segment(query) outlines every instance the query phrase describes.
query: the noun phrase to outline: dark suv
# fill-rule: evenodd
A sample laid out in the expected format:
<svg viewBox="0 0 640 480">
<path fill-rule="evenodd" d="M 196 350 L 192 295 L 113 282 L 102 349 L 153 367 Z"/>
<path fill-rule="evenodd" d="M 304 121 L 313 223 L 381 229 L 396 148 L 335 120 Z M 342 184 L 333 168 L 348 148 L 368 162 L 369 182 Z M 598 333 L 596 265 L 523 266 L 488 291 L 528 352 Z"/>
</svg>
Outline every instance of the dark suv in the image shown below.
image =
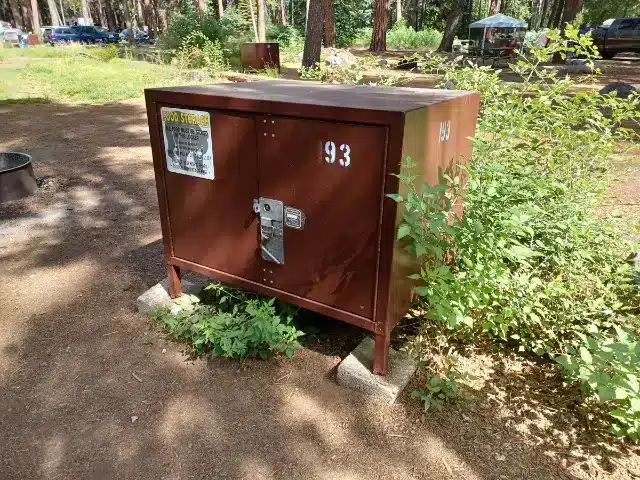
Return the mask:
<svg viewBox="0 0 640 480">
<path fill-rule="evenodd" d="M 68 28 L 79 37 L 78 41 L 82 43 L 88 44 L 101 43 L 109 43 L 109 35 L 101 31 L 97 27 L 91 26 L 73 26 Z"/>
<path fill-rule="evenodd" d="M 71 27 L 51 27 L 45 29 L 43 33 L 43 38 L 44 42 L 52 45 L 59 44 L 63 44 L 80 41 L 79 35 L 71 31 Z"/>
</svg>

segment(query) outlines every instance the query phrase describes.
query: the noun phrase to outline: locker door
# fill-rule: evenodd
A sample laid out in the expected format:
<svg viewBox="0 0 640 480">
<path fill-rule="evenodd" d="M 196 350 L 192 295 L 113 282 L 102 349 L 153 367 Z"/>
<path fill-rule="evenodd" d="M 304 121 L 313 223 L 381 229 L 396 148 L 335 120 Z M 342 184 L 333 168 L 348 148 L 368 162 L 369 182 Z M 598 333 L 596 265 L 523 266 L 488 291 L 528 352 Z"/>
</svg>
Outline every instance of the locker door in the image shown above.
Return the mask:
<svg viewBox="0 0 640 480">
<path fill-rule="evenodd" d="M 165 171 L 167 199 L 170 216 L 170 229 L 174 256 L 227 273 L 258 282 L 262 281 L 256 216 L 253 211 L 253 199 L 258 195 L 258 179 L 256 149 L 255 117 L 227 112 L 207 111 L 210 115 L 214 179 L 209 179 L 168 171 L 165 157 Z"/>
<path fill-rule="evenodd" d="M 260 204 L 255 207 L 260 213 L 262 240 L 263 275 L 264 284 L 308 299 L 372 319 L 374 307 L 383 169 L 386 152 L 386 128 L 296 119 L 271 116 L 257 117 Z M 282 246 L 280 242 L 277 221 L 270 221 L 279 215 L 282 219 Z"/>
</svg>

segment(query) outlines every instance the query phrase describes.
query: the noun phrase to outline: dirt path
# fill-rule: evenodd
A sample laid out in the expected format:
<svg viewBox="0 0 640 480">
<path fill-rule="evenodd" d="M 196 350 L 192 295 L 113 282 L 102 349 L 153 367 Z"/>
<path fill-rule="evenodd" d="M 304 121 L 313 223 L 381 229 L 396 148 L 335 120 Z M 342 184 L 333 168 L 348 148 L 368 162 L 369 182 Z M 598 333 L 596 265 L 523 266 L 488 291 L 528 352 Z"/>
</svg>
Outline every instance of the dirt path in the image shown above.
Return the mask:
<svg viewBox="0 0 640 480">
<path fill-rule="evenodd" d="M 525 398 L 533 409 L 551 402 L 544 384 L 520 384 L 523 371 L 499 372 L 503 381 L 487 383 L 471 401 L 424 416 L 407 392 L 398 405 L 386 406 L 338 387 L 332 375 L 348 340 L 355 332 L 329 323 L 319 327 L 345 329 L 334 342 L 323 341 L 299 351 L 292 360 L 188 362 L 179 345 L 168 341 L 151 321 L 133 311 L 136 297 L 163 277 L 162 251 L 144 105 L 136 101 L 96 107 L 60 105 L 0 105 L 0 135 L 0 149 L 24 150 L 34 156 L 37 175 L 48 177 L 36 196 L 0 207 L 0 479 L 76 479 L 99 478 L 139 479 L 238 478 L 370 479 L 494 479 L 613 478 L 632 478 L 639 464 L 628 448 L 611 449 L 612 464 L 603 450 L 592 458 L 578 455 L 561 437 L 555 437 L 542 421 L 531 436 L 517 430 L 523 418 L 541 415 L 521 407 Z M 568 419 L 556 405 L 550 415 L 557 432 Z M 509 414 L 497 406 L 507 398 L 515 407 Z M 619 468 L 622 453 L 633 456 Z"/>
</svg>

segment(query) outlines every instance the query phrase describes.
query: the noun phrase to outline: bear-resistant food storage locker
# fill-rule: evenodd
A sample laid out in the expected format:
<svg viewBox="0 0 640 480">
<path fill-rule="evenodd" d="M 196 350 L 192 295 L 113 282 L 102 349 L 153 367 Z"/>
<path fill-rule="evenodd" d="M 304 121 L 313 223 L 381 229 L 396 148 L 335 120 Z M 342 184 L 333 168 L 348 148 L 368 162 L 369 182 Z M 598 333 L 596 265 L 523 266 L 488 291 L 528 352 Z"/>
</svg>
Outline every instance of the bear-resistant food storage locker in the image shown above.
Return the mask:
<svg viewBox="0 0 640 480">
<path fill-rule="evenodd" d="M 409 156 L 418 163 L 418 173 L 431 184 L 438 182 L 439 172 L 467 162 L 471 153 L 469 137 L 474 135 L 480 95 L 472 92 L 364 86 L 328 85 L 278 81 L 146 89 L 145 93 L 166 261 L 172 297 L 181 295 L 180 269 L 188 269 L 243 288 L 274 297 L 373 331 L 375 339 L 373 370 L 381 375 L 387 373 L 390 333 L 409 308 L 413 283 L 406 277 L 417 270 L 416 260 L 395 239 L 404 206 L 385 196 L 402 188 L 397 177 L 403 159 Z"/>
</svg>

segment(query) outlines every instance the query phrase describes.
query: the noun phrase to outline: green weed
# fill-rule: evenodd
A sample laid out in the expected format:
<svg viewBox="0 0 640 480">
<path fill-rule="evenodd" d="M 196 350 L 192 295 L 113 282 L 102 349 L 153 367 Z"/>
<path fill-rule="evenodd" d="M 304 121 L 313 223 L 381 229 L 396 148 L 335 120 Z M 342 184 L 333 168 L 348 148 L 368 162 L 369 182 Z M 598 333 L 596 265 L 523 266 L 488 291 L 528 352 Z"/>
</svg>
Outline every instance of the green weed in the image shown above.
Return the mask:
<svg viewBox="0 0 640 480">
<path fill-rule="evenodd" d="M 184 304 L 182 310 L 172 313 L 170 309 L 164 308 L 155 313 L 154 318 L 163 323 L 168 332 L 177 338 L 188 342 L 193 355 L 208 354 L 212 357 L 240 358 L 248 356 L 266 359 L 270 355 L 283 354 L 291 358 L 299 344 L 297 339 L 304 334 L 297 330 L 292 322 L 295 311 L 287 305 L 276 304 L 274 299 L 268 299 L 217 284 L 211 284 L 204 288 L 202 302 L 198 301 Z"/>
</svg>

